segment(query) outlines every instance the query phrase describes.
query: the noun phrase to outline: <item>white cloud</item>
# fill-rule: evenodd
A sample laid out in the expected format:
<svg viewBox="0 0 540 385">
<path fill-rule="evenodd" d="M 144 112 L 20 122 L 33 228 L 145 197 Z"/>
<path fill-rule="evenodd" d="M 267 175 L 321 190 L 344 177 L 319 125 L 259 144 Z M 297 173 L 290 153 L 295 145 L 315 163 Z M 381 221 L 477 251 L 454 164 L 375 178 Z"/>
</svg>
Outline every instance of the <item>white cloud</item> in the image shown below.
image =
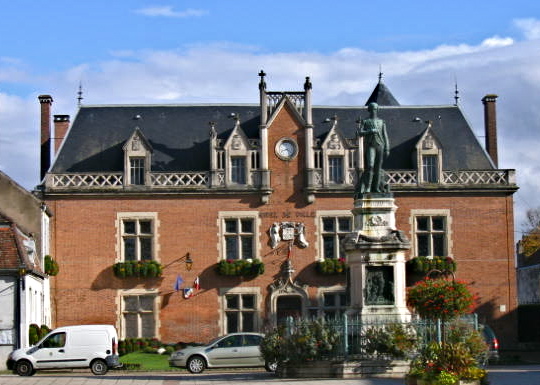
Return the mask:
<svg viewBox="0 0 540 385">
<path fill-rule="evenodd" d="M 73 114 L 76 109 L 76 91 L 82 78 L 85 104 L 156 103 L 258 103 L 258 72 L 263 68 L 267 73 L 268 90 L 302 90 L 306 75 L 312 78 L 314 104 L 364 105 L 376 83 L 380 64 L 384 75 L 384 81 L 401 104 L 452 104 L 455 79 L 460 90 L 460 105 L 478 136 L 483 136 L 483 107 L 480 99 L 487 93 L 498 93 L 499 168 L 516 168 L 520 190 L 515 196 L 517 217 L 516 226 L 523 220 L 525 209 L 540 206 L 537 193 L 539 189 L 540 141 L 537 134 L 540 127 L 540 113 L 536 108 L 540 103 L 540 57 L 540 40 L 513 42 L 509 39 L 495 36 L 477 45 L 442 45 L 431 50 L 399 52 L 372 52 L 350 47 L 328 54 L 302 52 L 284 53 L 261 52 L 259 48 L 223 43 L 208 46 L 198 45 L 170 51 L 133 51 L 126 55 L 118 54 L 103 62 L 82 64 L 61 73 L 39 74 L 22 73 L 26 83 L 32 78 L 38 89 L 25 99 L 0 93 L 0 125 L 3 140 L 0 144 L 0 168 L 27 188 L 37 184 L 39 140 L 39 105 L 36 98 L 38 93 L 52 93 L 54 114 Z M 0 64 L 0 78 L 5 75 Z M 5 136 L 6 126 L 11 131 Z"/>
<path fill-rule="evenodd" d="M 509 37 L 504 37 L 494 36 L 484 40 L 481 44 L 481 46 L 491 48 L 498 47 L 502 47 L 506 46 L 511 45 L 515 42 L 514 41 L 513 39 Z"/>
<path fill-rule="evenodd" d="M 531 40 L 540 38 L 540 20 L 532 18 L 523 18 L 521 19 L 514 19 L 513 23 L 524 35 L 526 39 Z"/>
<path fill-rule="evenodd" d="M 200 17 L 206 15 L 208 11 L 197 9 L 187 9 L 183 11 L 175 11 L 172 6 L 158 6 L 154 7 L 149 7 L 136 10 L 133 12 L 143 15 L 153 17 L 168 17 L 177 18 Z"/>
</svg>

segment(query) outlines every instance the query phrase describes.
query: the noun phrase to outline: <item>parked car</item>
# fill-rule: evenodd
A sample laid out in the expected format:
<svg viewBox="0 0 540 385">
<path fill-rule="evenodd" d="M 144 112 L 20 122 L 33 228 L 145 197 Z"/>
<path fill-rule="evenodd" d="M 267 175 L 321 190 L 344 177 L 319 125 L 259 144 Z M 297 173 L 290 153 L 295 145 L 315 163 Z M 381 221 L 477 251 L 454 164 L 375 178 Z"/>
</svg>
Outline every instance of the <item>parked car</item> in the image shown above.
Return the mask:
<svg viewBox="0 0 540 385">
<path fill-rule="evenodd" d="M 499 342 L 495 334 L 491 328 L 487 325 L 480 325 L 480 328 L 485 341 L 489 347 L 488 356 L 488 360 L 493 361 L 497 361 L 499 358 Z"/>
<path fill-rule="evenodd" d="M 8 357 L 7 367 L 21 376 L 31 376 L 38 370 L 45 369 L 90 368 L 94 375 L 103 375 L 111 368 L 120 366 L 118 353 L 118 337 L 115 328 L 110 325 L 80 325 L 57 328 L 49 333 L 33 347 L 14 350 Z"/>
<path fill-rule="evenodd" d="M 169 365 L 173 367 L 183 367 L 192 373 L 202 373 L 205 368 L 242 367 L 264 367 L 268 371 L 275 371 L 277 364 L 265 362 L 263 358 L 259 347 L 265 335 L 258 333 L 233 333 L 215 339 L 203 346 L 190 346 L 172 353 L 169 359 Z"/>
</svg>

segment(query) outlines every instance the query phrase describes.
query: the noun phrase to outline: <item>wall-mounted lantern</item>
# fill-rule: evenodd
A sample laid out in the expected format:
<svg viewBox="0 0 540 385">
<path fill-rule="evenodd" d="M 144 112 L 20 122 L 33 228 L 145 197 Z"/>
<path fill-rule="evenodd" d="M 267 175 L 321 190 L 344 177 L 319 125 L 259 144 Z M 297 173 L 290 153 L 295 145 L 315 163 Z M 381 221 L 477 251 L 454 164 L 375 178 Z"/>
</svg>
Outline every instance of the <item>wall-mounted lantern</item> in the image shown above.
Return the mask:
<svg viewBox="0 0 540 385">
<path fill-rule="evenodd" d="M 186 270 L 189 271 L 191 270 L 193 265 L 193 261 L 190 256 L 190 253 L 187 253 L 185 257 Z"/>
</svg>

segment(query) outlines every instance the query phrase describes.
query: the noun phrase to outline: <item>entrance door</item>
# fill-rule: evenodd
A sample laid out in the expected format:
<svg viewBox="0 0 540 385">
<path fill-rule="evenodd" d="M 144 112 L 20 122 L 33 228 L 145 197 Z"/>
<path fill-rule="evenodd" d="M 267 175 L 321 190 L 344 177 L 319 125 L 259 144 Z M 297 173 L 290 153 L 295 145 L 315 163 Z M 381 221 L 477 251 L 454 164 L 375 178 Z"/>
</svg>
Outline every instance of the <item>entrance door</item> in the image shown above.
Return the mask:
<svg viewBox="0 0 540 385">
<path fill-rule="evenodd" d="M 284 295 L 277 298 L 277 307 L 276 312 L 278 325 L 286 322 L 287 317 L 300 318 L 302 315 L 302 300 L 301 296 L 295 295 Z"/>
</svg>

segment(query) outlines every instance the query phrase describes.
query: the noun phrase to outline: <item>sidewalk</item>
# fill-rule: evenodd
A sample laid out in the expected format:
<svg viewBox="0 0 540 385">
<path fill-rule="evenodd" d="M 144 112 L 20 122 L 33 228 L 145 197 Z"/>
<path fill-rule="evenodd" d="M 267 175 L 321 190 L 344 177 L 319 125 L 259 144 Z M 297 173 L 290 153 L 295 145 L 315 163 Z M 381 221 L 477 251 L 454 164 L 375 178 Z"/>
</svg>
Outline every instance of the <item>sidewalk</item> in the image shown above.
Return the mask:
<svg viewBox="0 0 540 385">
<path fill-rule="evenodd" d="M 9 374 L 0 376 L 0 385 L 141 385 L 229 385 L 241 383 L 246 383 L 250 385 L 321 385 L 325 384 L 346 385 L 404 385 L 404 379 L 377 379 L 373 378 L 363 379 L 310 379 L 278 378 L 274 374 L 263 372 L 242 373 L 220 372 L 210 372 L 198 375 L 188 374 L 148 372 L 129 372 L 125 373 L 111 372 L 104 376 L 95 376 L 87 371 L 78 373 L 66 372 L 48 372 L 44 371 L 30 377 L 23 377 Z"/>
</svg>

